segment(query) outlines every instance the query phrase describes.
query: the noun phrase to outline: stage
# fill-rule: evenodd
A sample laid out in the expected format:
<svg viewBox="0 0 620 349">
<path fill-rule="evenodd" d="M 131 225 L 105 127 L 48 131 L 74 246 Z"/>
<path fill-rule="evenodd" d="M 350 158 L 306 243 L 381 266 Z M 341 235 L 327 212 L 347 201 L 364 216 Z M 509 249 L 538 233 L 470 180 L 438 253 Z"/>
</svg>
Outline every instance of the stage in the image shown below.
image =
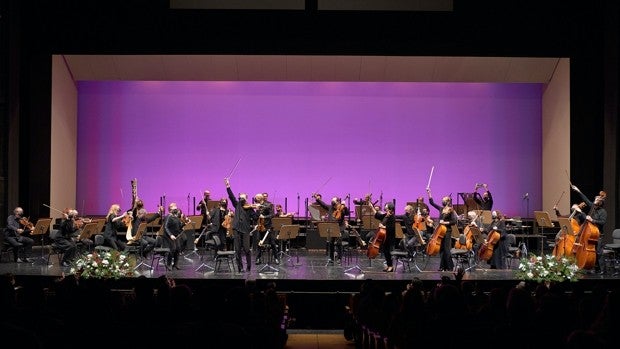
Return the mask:
<svg viewBox="0 0 620 349">
<path fill-rule="evenodd" d="M 224 260 L 216 271 L 212 252 L 200 250 L 187 251 L 179 259 L 179 270 L 167 271 L 163 264 L 155 262 L 151 271 L 151 259 L 144 259 L 145 263 L 135 270 L 135 277 L 143 276 L 155 284 L 160 277 L 172 278 L 179 284 L 186 284 L 194 289 L 215 286 L 222 288 L 242 286 L 252 283 L 261 288 L 270 283 L 275 283 L 278 293 L 285 297 L 295 321 L 290 328 L 309 329 L 342 329 L 344 316 L 343 310 L 351 294 L 359 292 L 363 283 L 371 280 L 378 283 L 388 292 L 400 292 L 415 278 L 420 279 L 428 290 L 444 278 L 457 282 L 455 272 L 438 272 L 439 256 L 426 257 L 422 254 L 413 260 L 406 259 L 399 261 L 394 272 L 384 272 L 384 258 L 380 255 L 374 259 L 367 258 L 365 250 L 359 249 L 352 250 L 350 255 L 343 256 L 343 263 L 329 264 L 325 250 L 300 248 L 287 250 L 281 257 L 279 266 L 273 263 L 256 265 L 252 259 L 251 271 L 247 272 L 244 260 L 244 272 L 238 272 L 236 264 L 230 265 Z M 64 274 L 70 274 L 70 267 L 60 267 L 57 256 L 53 254 L 48 266 L 41 258 L 47 258 L 47 251 L 37 247 L 32 254 L 40 260 L 35 263 L 15 263 L 5 254 L 0 265 L 0 273 L 12 273 L 20 283 L 36 282 L 47 288 Z M 486 262 L 467 264 L 457 263 L 465 269 L 462 280 L 474 283 L 478 291 L 488 292 L 497 287 L 514 287 L 521 281 L 515 276 L 519 261 L 511 260 L 509 269 L 491 270 Z M 578 282 L 586 290 L 591 289 L 601 282 L 610 287 L 617 287 L 620 283 L 620 276 L 610 272 L 605 274 L 584 274 Z M 121 292 L 131 292 L 135 278 L 125 278 L 113 282 L 113 288 Z"/>
</svg>

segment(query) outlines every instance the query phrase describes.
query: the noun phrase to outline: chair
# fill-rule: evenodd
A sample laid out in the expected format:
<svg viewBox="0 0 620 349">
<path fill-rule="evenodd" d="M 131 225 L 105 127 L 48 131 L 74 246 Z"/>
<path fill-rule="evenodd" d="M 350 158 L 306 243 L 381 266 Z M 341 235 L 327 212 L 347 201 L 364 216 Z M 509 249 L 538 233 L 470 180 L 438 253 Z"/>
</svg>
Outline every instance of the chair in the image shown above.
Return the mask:
<svg viewBox="0 0 620 349">
<path fill-rule="evenodd" d="M 166 247 L 163 247 L 163 225 L 162 227 L 162 235 L 158 234 L 156 238 L 155 248 L 152 250 L 151 265 L 150 264 L 151 270 L 157 269 L 162 260 L 165 263 L 168 256 L 171 252 L 170 248 Z"/>
<path fill-rule="evenodd" d="M 2 256 L 7 253 L 11 255 L 13 255 L 14 251 L 13 250 L 13 246 L 9 244 L 9 243 L 5 241 L 5 228 L 0 229 L 0 263 L 2 260 Z"/>
<path fill-rule="evenodd" d="M 473 255 L 472 251 L 467 249 L 453 248 L 452 247 L 451 252 L 452 257 L 455 261 L 455 268 L 459 266 L 465 271 L 471 269 L 471 265 L 470 260 Z M 464 246 L 468 243 L 465 234 L 459 234 L 459 243 Z"/>
<path fill-rule="evenodd" d="M 506 239 L 505 244 L 506 242 L 507 248 L 506 263 L 507 268 L 510 269 L 512 268 L 512 261 L 515 260 L 519 260 L 520 256 L 521 250 L 517 245 L 516 239 L 516 235 L 510 233 L 506 235 Z"/>
<path fill-rule="evenodd" d="M 620 267 L 620 228 L 613 230 L 612 235 L 612 243 L 605 244 L 603 248 L 604 264 L 604 272 L 607 273 L 612 270 L 614 276 L 615 275 L 619 274 L 618 270 Z"/>
<path fill-rule="evenodd" d="M 51 259 L 52 255 L 57 255 L 58 263 L 60 265 L 63 258 L 64 250 L 59 246 L 55 243 L 55 241 L 56 237 L 59 232 L 59 230 L 53 229 L 50 230 L 49 238 L 50 238 L 52 242 L 48 245 L 48 255 L 46 259 L 46 265 L 49 266 L 54 265 L 51 263 Z"/>
<path fill-rule="evenodd" d="M 235 250 L 218 250 L 215 252 L 214 263 L 214 269 L 213 267 L 214 272 L 218 272 L 221 266 L 223 261 L 226 261 L 229 271 L 233 272 L 234 268 Z M 220 244 L 219 236 L 214 234 L 213 238 L 217 246 L 221 245 Z"/>
</svg>

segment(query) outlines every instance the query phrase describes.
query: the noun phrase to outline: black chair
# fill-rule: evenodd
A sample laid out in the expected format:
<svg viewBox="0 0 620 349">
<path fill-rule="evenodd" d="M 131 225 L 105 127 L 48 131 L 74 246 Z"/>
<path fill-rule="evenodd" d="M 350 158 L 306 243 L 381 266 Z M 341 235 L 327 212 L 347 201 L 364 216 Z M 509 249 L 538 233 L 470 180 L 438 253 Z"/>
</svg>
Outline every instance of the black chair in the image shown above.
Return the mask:
<svg viewBox="0 0 620 349">
<path fill-rule="evenodd" d="M 234 250 L 217 250 L 215 255 L 214 262 L 214 272 L 218 272 L 223 262 L 225 261 L 228 268 L 231 273 L 234 270 L 235 252 Z M 213 234 L 213 238 L 217 246 L 221 245 L 220 244 L 219 236 Z"/>
<path fill-rule="evenodd" d="M 2 257 L 3 255 L 8 253 L 9 255 L 10 256 L 14 254 L 14 250 L 13 246 L 6 241 L 5 240 L 5 228 L 0 229 L 0 262 L 2 262 Z"/>
<path fill-rule="evenodd" d="M 157 269 L 159 265 L 162 261 L 165 263 L 169 254 L 171 253 L 171 249 L 167 247 L 163 247 L 163 236 L 159 234 L 156 238 L 155 248 L 152 250 L 151 265 L 150 264 L 151 270 Z"/>
</svg>

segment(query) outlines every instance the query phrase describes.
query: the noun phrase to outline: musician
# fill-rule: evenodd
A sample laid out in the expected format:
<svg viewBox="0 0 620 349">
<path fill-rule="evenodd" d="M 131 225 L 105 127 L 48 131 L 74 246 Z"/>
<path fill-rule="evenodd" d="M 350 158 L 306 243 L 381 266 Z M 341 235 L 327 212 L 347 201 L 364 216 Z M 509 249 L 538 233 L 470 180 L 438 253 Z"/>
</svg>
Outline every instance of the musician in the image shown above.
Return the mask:
<svg viewBox="0 0 620 349">
<path fill-rule="evenodd" d="M 354 205 L 358 205 L 362 206 L 363 205 L 373 206 L 380 200 L 376 200 L 373 204 L 372 199 L 372 195 L 373 194 L 369 193 L 365 195 L 363 199 L 355 198 L 353 200 Z"/>
<path fill-rule="evenodd" d="M 274 259 L 275 264 L 280 264 L 277 254 L 278 256 L 279 251 L 275 235 L 273 231 L 272 218 L 274 215 L 273 208 L 273 204 L 265 200 L 264 192 L 255 195 L 254 201 L 256 205 L 256 212 L 259 222 L 257 222 L 256 227 L 257 239 L 255 239 L 255 244 L 257 253 L 256 258 L 256 264 L 258 265 L 262 263 L 261 259 L 263 250 L 260 245 L 270 245 L 275 258 Z"/>
<path fill-rule="evenodd" d="M 29 235 L 31 231 L 29 227 L 25 227 L 22 223 L 28 220 L 23 218 L 24 210 L 20 207 L 16 207 L 13 211 L 13 213 L 7 217 L 7 226 L 5 229 L 5 241 L 13 247 L 14 261 L 20 263 L 30 263 L 34 262 L 30 258 L 34 241 Z"/>
<path fill-rule="evenodd" d="M 606 197 L 606 193 L 600 190 L 599 195 L 595 196 L 594 201 L 590 201 L 575 185 L 571 185 L 571 189 L 577 192 L 583 200 L 591 209 L 588 215 L 585 216 L 586 221 L 590 222 L 597 226 L 600 235 L 597 242 L 596 255 L 597 263 L 596 261 L 595 272 L 600 273 L 602 269 L 601 266 L 601 259 L 604 243 L 604 227 L 607 217 L 607 213 L 604 207 Z"/>
<path fill-rule="evenodd" d="M 349 233 L 347 229 L 348 223 L 345 218 L 349 215 L 350 211 L 349 210 L 339 197 L 333 197 L 329 206 L 324 202 L 319 194 L 312 195 L 316 199 L 316 204 L 320 205 L 323 209 L 327 210 L 327 221 L 334 221 L 338 223 L 340 232 L 340 236 L 336 237 L 331 237 L 327 244 L 329 260 L 328 259 L 329 264 L 334 262 L 335 251 L 336 247 L 338 250 L 337 261 L 341 263 L 342 251 L 343 253 L 342 241 L 349 241 Z"/>
<path fill-rule="evenodd" d="M 429 200 L 429 204 L 438 210 L 440 214 L 438 224 L 445 225 L 447 233 L 451 231 L 452 226 L 458 223 L 458 217 L 452 206 L 452 199 L 448 196 L 444 196 L 441 201 L 442 205 L 435 204 L 429 187 L 427 190 Z M 451 254 L 452 241 L 449 233 L 444 237 L 439 251 L 440 261 L 439 271 L 449 271 L 453 270 L 454 266 Z"/>
<path fill-rule="evenodd" d="M 232 212 L 228 208 L 228 201 L 225 197 L 220 199 L 218 206 L 219 207 L 215 207 L 210 211 L 211 223 L 208 228 L 210 233 L 218 236 L 219 240 L 218 250 L 224 250 L 226 245 L 226 240 L 228 229 L 225 223 L 226 218 L 232 219 Z"/>
<path fill-rule="evenodd" d="M 383 271 L 388 272 L 393 272 L 394 270 L 393 261 L 391 253 L 393 247 L 395 242 L 395 221 L 396 223 L 394 212 L 395 210 L 393 202 L 389 202 L 384 205 L 385 212 L 378 211 L 374 206 L 371 206 L 374 214 L 374 218 L 381 221 L 379 228 L 385 229 L 386 234 L 385 239 L 383 243 L 383 251 L 387 266 Z"/>
<path fill-rule="evenodd" d="M 154 221 L 162 216 L 164 212 L 163 206 L 159 206 L 158 211 L 155 215 L 148 216 L 148 212 L 144 207 L 144 203 L 142 199 L 138 199 L 133 210 L 133 214 L 132 229 L 131 235 L 135 237 L 138 231 L 140 223 L 149 223 Z M 134 240 L 131 242 L 139 244 L 142 257 L 146 258 L 146 257 L 154 248 L 156 243 L 156 239 L 145 234 L 143 234 L 138 241 Z"/>
<path fill-rule="evenodd" d="M 488 184 L 482 184 L 476 183 L 473 195 L 473 199 L 479 206 L 481 210 L 492 210 L 493 204 L 493 198 L 491 193 L 488 189 Z M 478 189 L 482 187 L 485 190 L 483 194 L 478 193 Z"/>
<path fill-rule="evenodd" d="M 79 231 L 79 227 L 76 223 L 76 219 L 78 214 L 77 210 L 73 209 L 69 209 L 61 221 L 58 231 L 53 240 L 52 246 L 58 250 L 62 251 L 63 257 L 60 264 L 64 267 L 69 267 L 71 262 L 75 257 L 77 253 L 77 245 L 74 239 Z"/>
<path fill-rule="evenodd" d="M 572 215 L 574 211 L 575 212 L 573 216 L 577 221 L 579 225 L 583 224 L 586 219 L 586 215 L 583 211 L 587 207 L 586 203 L 582 201 L 578 204 L 573 204 L 570 209 Z M 559 219 L 560 217 L 565 218 L 569 217 L 571 215 L 562 215 L 557 205 L 553 205 L 553 209 L 556 215 Z M 563 232 L 561 228 L 555 236 L 555 242 L 557 243 Z M 579 232 L 573 232 L 575 234 Z"/>
<path fill-rule="evenodd" d="M 488 262 L 490 265 L 490 269 L 506 269 L 506 265 L 505 261 L 508 250 L 506 243 L 506 231 L 505 218 L 501 212 L 495 209 L 492 213 L 492 221 L 490 227 L 490 232 L 494 231 L 499 233 L 500 235 L 499 239 L 493 248 L 493 252 L 491 257 Z M 487 244 L 486 238 L 483 244 Z"/>
<path fill-rule="evenodd" d="M 247 201 L 247 193 L 240 193 L 238 198 L 236 198 L 230 186 L 230 182 L 228 178 L 225 178 L 226 189 L 231 203 L 235 208 L 235 213 L 233 221 L 234 243 L 236 253 L 236 257 L 239 273 L 243 270 L 241 254 L 245 254 L 246 264 L 246 270 L 249 272 L 251 268 L 250 234 L 252 230 L 252 223 L 256 217 L 256 213 L 253 206 Z"/>
<path fill-rule="evenodd" d="M 408 252 L 410 257 L 412 258 L 415 252 L 416 246 L 420 246 L 424 243 L 418 239 L 418 235 L 413 226 L 415 221 L 415 213 L 412 205 L 406 205 L 404 209 L 405 213 L 402 215 L 395 215 L 395 219 L 402 221 L 402 225 L 405 229 L 404 233 L 405 237 L 399 242 L 400 248 Z"/>
<path fill-rule="evenodd" d="M 103 231 L 104 245 L 108 246 L 116 250 L 126 250 L 126 244 L 118 238 L 118 232 L 125 226 L 122 220 L 130 214 L 127 212 L 123 212 L 123 214 L 119 214 L 121 209 L 119 204 L 112 204 L 106 216 L 105 230 Z"/>
<path fill-rule="evenodd" d="M 418 209 L 421 213 L 427 212 L 426 213 L 427 216 L 430 211 L 429 207 L 424 201 L 424 197 L 421 196 L 416 199 L 416 200 L 412 205 L 413 211 L 417 213 Z"/>
<path fill-rule="evenodd" d="M 275 216 L 278 217 L 293 217 L 294 215 L 294 213 L 285 213 L 281 204 L 277 204 L 275 207 Z"/>
<path fill-rule="evenodd" d="M 208 208 L 208 203 L 210 200 L 210 191 L 206 189 L 203 193 L 203 197 L 201 201 L 199 203 L 196 208 L 197 211 L 200 211 L 200 213 L 203 217 L 202 224 L 202 228 L 203 228 L 209 225 L 211 218 L 210 214 L 210 210 Z"/>
<path fill-rule="evenodd" d="M 182 213 L 178 208 L 176 203 L 173 202 L 169 204 L 168 210 L 169 212 L 164 221 L 163 245 L 169 248 L 171 252 L 167 255 L 166 266 L 166 270 L 175 269 L 179 270 L 178 262 L 180 251 L 180 238 L 183 234 L 183 230 Z"/>
</svg>

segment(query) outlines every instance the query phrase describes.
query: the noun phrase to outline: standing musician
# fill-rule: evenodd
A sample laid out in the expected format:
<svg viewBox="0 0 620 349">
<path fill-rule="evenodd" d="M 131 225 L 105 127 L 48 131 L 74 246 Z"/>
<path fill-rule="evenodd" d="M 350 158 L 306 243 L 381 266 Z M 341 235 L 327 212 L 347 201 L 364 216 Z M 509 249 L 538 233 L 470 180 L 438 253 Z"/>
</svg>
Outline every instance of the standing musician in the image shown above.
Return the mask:
<svg viewBox="0 0 620 349">
<path fill-rule="evenodd" d="M 596 259 L 595 272 L 600 273 L 602 269 L 601 266 L 601 259 L 604 243 L 604 230 L 603 230 L 607 217 L 607 213 L 604 207 L 606 197 L 606 193 L 600 190 L 599 195 L 595 196 L 594 201 L 590 201 L 575 185 L 571 185 L 571 189 L 577 192 L 583 200 L 591 209 L 590 213 L 584 218 L 589 222 L 597 226 L 600 235 L 599 236 L 596 249 Z"/>
<path fill-rule="evenodd" d="M 363 199 L 356 198 L 355 197 L 353 201 L 354 205 L 361 205 L 359 206 L 365 205 L 372 206 L 376 205 L 379 200 L 376 200 L 373 204 L 372 199 L 372 195 L 373 194 L 369 193 L 365 195 Z"/>
<path fill-rule="evenodd" d="M 256 225 L 257 238 L 254 240 L 257 253 L 256 258 L 256 263 L 257 265 L 261 264 L 262 250 L 261 245 L 266 244 L 270 246 L 275 257 L 274 261 L 276 265 L 280 263 L 278 257 L 279 250 L 276 242 L 276 238 L 273 231 L 272 218 L 274 216 L 273 205 L 265 199 L 264 193 L 260 193 L 255 195 L 254 201 L 256 206 L 256 213 L 258 216 L 258 221 Z"/>
<path fill-rule="evenodd" d="M 496 232 L 500 234 L 498 239 L 493 247 L 492 257 L 489 259 L 490 269 L 506 269 L 506 263 L 505 263 L 507 252 L 508 254 L 506 243 L 506 231 L 505 218 L 501 212 L 495 209 L 492 213 L 492 220 L 489 231 L 490 230 L 489 234 L 483 243 L 483 245 L 488 244 L 488 240 L 492 232 Z"/>
<path fill-rule="evenodd" d="M 169 212 L 164 221 L 163 246 L 169 248 L 170 252 L 167 256 L 166 265 L 166 269 L 169 270 L 172 268 L 179 270 L 178 262 L 180 251 L 180 238 L 183 234 L 183 224 L 181 216 L 182 214 L 178 208 L 176 203 L 173 202 L 169 204 L 168 210 Z"/>
<path fill-rule="evenodd" d="M 79 231 L 79 227 L 76 223 L 76 218 L 78 214 L 77 210 L 73 209 L 66 210 L 66 216 L 64 213 L 58 231 L 54 238 L 53 247 L 61 251 L 62 251 L 63 257 L 60 264 L 64 267 L 69 267 L 71 261 L 75 258 L 77 251 L 77 244 L 73 239 Z"/>
<path fill-rule="evenodd" d="M 389 272 L 393 272 L 394 270 L 392 257 L 391 252 L 395 242 L 395 217 L 394 213 L 395 209 L 393 202 L 389 202 L 384 205 L 385 212 L 377 211 L 374 206 L 371 206 L 374 213 L 374 218 L 380 220 L 379 229 L 384 228 L 386 233 L 385 240 L 383 243 L 383 251 L 386 261 L 387 267 L 382 271 Z"/>
<path fill-rule="evenodd" d="M 442 206 L 440 206 L 434 202 L 430 188 L 427 188 L 427 191 L 429 200 L 429 204 L 438 210 L 440 214 L 438 223 L 445 226 L 447 232 L 450 232 L 452 226 L 458 223 L 458 217 L 452 206 L 452 199 L 448 196 L 444 196 L 442 199 Z M 439 250 L 440 262 L 439 271 L 449 271 L 453 270 L 454 266 L 451 254 L 452 241 L 449 234 L 445 234 L 447 235 L 442 239 L 442 243 Z"/>
<path fill-rule="evenodd" d="M 492 210 L 493 204 L 493 198 L 491 193 L 488 189 L 488 184 L 482 184 L 476 183 L 473 195 L 473 199 L 479 206 L 481 210 Z M 478 189 L 482 187 L 485 190 L 483 194 L 478 193 Z"/>
<path fill-rule="evenodd" d="M 9 243 L 13 247 L 14 261 L 16 262 L 33 263 L 30 258 L 34 241 L 29 235 L 33 228 L 31 223 L 27 219 L 23 217 L 24 212 L 21 207 L 17 207 L 13 210 L 13 214 L 9 215 L 7 219 L 7 226 L 5 229 L 5 241 Z"/>
<path fill-rule="evenodd" d="M 160 205 L 156 214 L 151 216 L 147 218 L 148 211 L 144 207 L 144 203 L 142 199 L 137 199 L 135 206 L 133 210 L 133 215 L 132 230 L 131 235 L 135 237 L 141 223 L 148 223 L 152 222 L 161 217 L 164 213 L 164 207 Z M 146 257 L 154 248 L 156 243 L 156 239 L 145 234 L 143 234 L 138 241 L 134 240 L 130 243 L 137 243 L 140 245 L 140 249 L 142 257 Z"/>
<path fill-rule="evenodd" d="M 196 210 L 200 211 L 200 213 L 203 217 L 202 224 L 202 228 L 203 228 L 209 225 L 211 219 L 210 212 L 208 208 L 208 203 L 210 199 L 210 191 L 206 189 L 203 193 L 203 198 L 199 203 L 196 208 Z"/>
<path fill-rule="evenodd" d="M 230 187 L 230 182 L 228 178 L 225 178 L 226 189 L 231 203 L 235 208 L 235 212 L 233 221 L 234 243 L 236 254 L 236 258 L 239 272 L 243 271 L 241 254 L 245 254 L 246 264 L 246 270 L 249 272 L 251 268 L 250 234 L 252 230 L 252 223 L 256 215 L 254 208 L 247 200 L 247 193 L 240 193 L 238 200 Z"/>
<path fill-rule="evenodd" d="M 105 229 L 103 235 L 104 241 L 104 245 L 108 246 L 116 250 L 126 250 L 126 244 L 118 238 L 118 232 L 124 225 L 122 221 L 126 217 L 131 213 L 125 212 L 121 215 L 119 214 L 121 209 L 119 204 L 112 204 L 110 208 L 106 217 Z"/>
<path fill-rule="evenodd" d="M 349 233 L 347 229 L 348 223 L 345 218 L 349 215 L 350 211 L 349 210 L 339 197 L 333 197 L 331 201 L 331 205 L 327 205 L 321 198 L 321 194 L 313 194 L 317 204 L 319 205 L 328 211 L 327 217 L 327 221 L 338 222 L 340 233 L 340 237 L 331 237 L 328 243 L 328 248 L 329 264 L 334 262 L 335 249 L 338 248 L 338 254 L 337 256 L 338 262 L 341 262 L 342 252 L 343 252 L 342 241 L 349 241 Z"/>
<path fill-rule="evenodd" d="M 219 244 L 217 247 L 218 250 L 224 250 L 226 246 L 226 240 L 228 229 L 227 224 L 232 224 L 232 212 L 228 208 L 228 201 L 226 197 L 222 197 L 219 202 L 218 207 L 215 207 L 210 211 L 211 223 L 208 228 L 210 233 L 218 236 L 219 240 Z M 204 239 L 207 239 L 206 235 Z"/>
</svg>

